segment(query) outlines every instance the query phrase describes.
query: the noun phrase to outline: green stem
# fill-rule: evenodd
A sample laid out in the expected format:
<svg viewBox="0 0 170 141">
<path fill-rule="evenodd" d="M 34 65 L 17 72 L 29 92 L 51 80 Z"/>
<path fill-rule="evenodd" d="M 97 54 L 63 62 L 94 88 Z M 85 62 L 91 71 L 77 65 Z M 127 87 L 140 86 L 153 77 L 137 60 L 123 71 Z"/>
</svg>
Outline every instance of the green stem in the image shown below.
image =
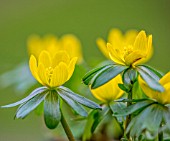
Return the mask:
<svg viewBox="0 0 170 141">
<path fill-rule="evenodd" d="M 159 141 L 163 141 L 163 132 L 161 131 L 158 135 L 158 139 Z"/>
<path fill-rule="evenodd" d="M 129 114 L 126 118 L 125 125 L 125 130 L 126 130 L 131 120 L 131 116 Z M 128 94 L 128 99 L 130 99 L 131 101 L 132 97 L 132 89 L 131 89 Z M 127 107 L 133 104 L 130 102 L 128 102 L 127 105 Z M 130 136 L 129 133 L 128 135 L 127 133 L 126 136 L 129 140 Z"/>
<path fill-rule="evenodd" d="M 66 121 L 62 112 L 61 113 L 61 123 L 67 136 L 69 140 L 70 141 L 75 141 L 74 137 L 69 127 L 67 122 Z"/>
</svg>

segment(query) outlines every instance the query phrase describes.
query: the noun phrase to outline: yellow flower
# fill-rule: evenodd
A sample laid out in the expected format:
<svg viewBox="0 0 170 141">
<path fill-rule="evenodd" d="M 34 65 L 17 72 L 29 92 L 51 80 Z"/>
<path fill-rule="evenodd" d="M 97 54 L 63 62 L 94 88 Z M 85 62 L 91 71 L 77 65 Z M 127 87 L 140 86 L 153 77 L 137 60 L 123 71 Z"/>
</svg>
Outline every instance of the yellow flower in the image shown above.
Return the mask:
<svg viewBox="0 0 170 141">
<path fill-rule="evenodd" d="M 71 60 L 69 56 L 66 51 L 61 51 L 57 52 L 53 57 L 49 52 L 45 51 L 42 51 L 37 59 L 34 55 L 31 55 L 29 63 L 30 69 L 32 74 L 37 81 L 43 85 L 52 88 L 59 86 L 63 84 L 70 79 L 74 71 L 75 66 L 77 59 L 77 57 L 73 57 Z"/>
<path fill-rule="evenodd" d="M 109 54 L 110 59 L 116 63 L 122 65 L 132 66 L 134 67 L 139 64 L 143 63 L 149 60 L 152 55 L 152 50 L 153 52 L 152 45 L 152 35 L 149 35 L 147 38 L 145 31 L 138 32 L 137 36 L 135 31 L 130 31 L 125 34 L 125 36 L 123 36 L 121 32 L 118 30 L 114 29 L 110 34 L 109 43 L 107 43 L 107 50 L 105 49 L 104 48 L 105 43 L 100 39 L 99 41 L 98 39 L 98 45 L 99 43 L 102 49 L 106 51 L 102 51 L 108 56 Z"/>
<path fill-rule="evenodd" d="M 90 89 L 93 95 L 99 100 L 103 102 L 108 103 L 113 100 L 115 100 L 119 98 L 123 95 L 123 92 L 118 86 L 119 83 L 122 83 L 121 76 L 122 75 L 119 75 L 117 76 L 110 81 L 99 87 L 95 89 Z"/>
<path fill-rule="evenodd" d="M 97 40 L 97 44 L 102 53 L 108 58 L 110 59 L 108 50 L 107 49 L 107 42 L 110 43 L 113 44 L 111 45 L 117 48 L 123 48 L 123 47 L 128 45 L 133 44 L 134 41 L 138 33 L 136 30 L 130 30 L 125 33 L 125 35 L 123 35 L 121 31 L 117 29 L 113 29 L 109 32 L 108 39 L 106 43 L 102 38 L 98 38 Z"/>
<path fill-rule="evenodd" d="M 74 57 L 78 57 L 78 59 L 77 63 L 81 63 L 83 60 L 82 54 L 80 41 L 73 35 L 69 34 L 63 36 L 59 39 L 58 40 L 55 36 L 51 35 L 46 36 L 43 38 L 39 38 L 41 37 L 34 35 L 36 36 L 31 36 L 28 40 L 28 48 L 29 54 L 33 54 L 37 59 L 39 55 L 42 50 L 46 50 L 47 51 L 53 56 L 55 55 L 55 53 L 62 50 L 68 52 L 68 53 L 71 58 Z"/>
<path fill-rule="evenodd" d="M 159 103 L 166 104 L 170 103 L 170 72 L 167 73 L 167 74 L 162 77 L 159 81 L 160 84 L 164 87 L 165 91 L 163 92 L 153 91 L 155 90 L 151 89 L 141 77 L 139 77 L 139 83 L 144 93 L 150 98 L 155 100 L 159 102 Z"/>
</svg>

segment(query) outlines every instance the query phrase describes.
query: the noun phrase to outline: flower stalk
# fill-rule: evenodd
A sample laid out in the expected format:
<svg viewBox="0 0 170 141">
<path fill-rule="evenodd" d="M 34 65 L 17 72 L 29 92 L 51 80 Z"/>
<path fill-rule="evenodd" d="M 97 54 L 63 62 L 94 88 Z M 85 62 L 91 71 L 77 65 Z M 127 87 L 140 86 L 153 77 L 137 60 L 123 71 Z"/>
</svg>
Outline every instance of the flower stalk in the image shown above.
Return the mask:
<svg viewBox="0 0 170 141">
<path fill-rule="evenodd" d="M 61 110 L 61 123 L 67 136 L 69 140 L 70 141 L 75 141 L 74 137 L 67 122 Z"/>
<path fill-rule="evenodd" d="M 163 141 L 163 132 L 161 131 L 158 135 L 158 139 L 159 141 Z"/>
<path fill-rule="evenodd" d="M 127 116 L 126 117 L 125 126 L 125 130 L 126 130 L 131 120 L 131 116 L 129 115 Z M 132 89 L 131 89 L 128 94 L 128 100 L 132 100 Z M 132 103 L 132 102 L 127 102 L 127 107 L 133 104 Z M 128 134 L 127 132 L 126 136 L 129 140 L 130 137 L 129 132 Z"/>
</svg>

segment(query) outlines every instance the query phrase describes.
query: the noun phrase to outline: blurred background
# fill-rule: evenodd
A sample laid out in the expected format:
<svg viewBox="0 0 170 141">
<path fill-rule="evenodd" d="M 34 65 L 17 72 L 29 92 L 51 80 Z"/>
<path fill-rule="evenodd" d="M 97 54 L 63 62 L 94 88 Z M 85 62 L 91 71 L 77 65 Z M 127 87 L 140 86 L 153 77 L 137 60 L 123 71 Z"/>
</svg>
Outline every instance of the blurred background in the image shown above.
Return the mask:
<svg viewBox="0 0 170 141">
<path fill-rule="evenodd" d="M 84 59 L 90 67 L 94 67 L 102 61 L 107 60 L 98 49 L 96 43 L 96 39 L 99 37 L 107 38 L 108 33 L 111 28 L 118 28 L 123 31 L 130 29 L 145 30 L 149 34 L 153 34 L 154 55 L 148 64 L 164 72 L 170 71 L 169 55 L 170 51 L 170 15 L 169 17 L 170 9 L 170 1 L 166 0 L 150 0 L 146 1 L 126 0 L 121 1 L 119 0 L 87 0 L 83 1 L 79 0 L 50 0 L 46 1 L 38 0 L 28 0 L 30 1 L 22 0 L 0 0 L 0 68 L 0 75 L 14 68 L 19 64 L 25 61 L 28 62 L 27 44 L 27 39 L 30 35 L 35 34 L 42 36 L 48 34 L 53 34 L 59 37 L 67 33 L 71 33 L 77 36 L 81 40 Z M 14 120 L 16 108 L 9 109 L 0 109 L 0 141 L 47 141 L 45 140 L 58 130 L 54 130 L 53 133 L 45 127 L 42 116 L 38 116 L 32 113 L 24 120 Z M 17 94 L 12 87 L 4 89 L 0 89 L 0 105 L 8 104 L 24 98 L 29 93 L 21 95 Z M 81 84 L 81 77 L 78 79 Z M 82 76 L 85 74 L 81 74 L 77 76 Z"/>
</svg>

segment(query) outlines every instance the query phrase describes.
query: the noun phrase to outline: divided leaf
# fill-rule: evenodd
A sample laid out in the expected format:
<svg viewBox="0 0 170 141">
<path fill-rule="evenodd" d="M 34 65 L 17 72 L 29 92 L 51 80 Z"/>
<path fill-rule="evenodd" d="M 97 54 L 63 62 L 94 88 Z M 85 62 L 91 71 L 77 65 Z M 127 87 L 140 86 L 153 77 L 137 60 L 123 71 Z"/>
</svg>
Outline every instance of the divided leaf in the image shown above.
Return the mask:
<svg viewBox="0 0 170 141">
<path fill-rule="evenodd" d="M 83 83 L 86 85 L 91 85 L 93 82 L 96 76 L 103 71 L 107 70 L 110 66 L 114 66 L 112 65 L 107 65 L 97 68 L 93 69 L 85 74 L 83 78 L 82 79 Z"/>
<path fill-rule="evenodd" d="M 149 130 L 150 134 L 151 136 L 152 134 L 152 139 L 154 139 L 158 133 L 160 126 L 162 121 L 163 113 L 162 109 L 160 109 L 161 107 L 160 106 L 162 105 L 154 104 L 150 106 L 149 105 L 146 109 L 145 108 L 142 112 L 132 119 L 126 130 L 126 134 L 127 133 L 129 132 L 131 137 L 139 137 L 142 133 L 142 132 L 146 131 L 148 132 Z"/>
<path fill-rule="evenodd" d="M 59 95 L 72 109 L 77 113 L 82 116 L 87 117 L 88 114 L 87 113 L 85 109 L 79 104 L 75 101 L 70 98 L 64 93 L 63 93 L 59 90 L 57 90 L 57 91 Z"/>
<path fill-rule="evenodd" d="M 22 104 L 18 109 L 16 113 L 16 118 L 24 118 L 32 111 L 44 100 L 47 94 L 48 93 L 44 93 L 37 95 L 31 99 Z"/>
<path fill-rule="evenodd" d="M 115 77 L 122 72 L 127 68 L 127 66 L 117 65 L 113 65 L 111 66 L 105 70 L 101 72 L 96 76 L 94 81 L 93 82 L 91 86 L 92 89 L 94 89 L 106 83 Z"/>
<path fill-rule="evenodd" d="M 137 102 L 137 103 L 124 108 L 120 110 L 115 112 L 113 109 L 113 113 L 114 111 L 113 115 L 116 116 L 126 116 L 131 114 L 139 110 L 152 104 L 156 102 L 149 100 L 144 100 L 146 101 Z"/>
<path fill-rule="evenodd" d="M 48 88 L 46 87 L 38 87 L 40 88 L 36 88 L 33 92 L 30 92 L 32 93 L 25 98 L 19 101 L 8 105 L 2 106 L 0 107 L 3 108 L 8 108 L 16 106 L 22 104 L 26 102 L 34 97 L 39 94 L 44 93 L 46 92 Z"/>
<path fill-rule="evenodd" d="M 163 92 L 164 90 L 163 86 L 161 86 L 160 82 L 159 84 L 160 77 L 153 72 L 153 71 L 144 66 L 138 66 L 137 69 L 140 75 L 143 79 L 148 85 L 149 86 L 153 89 L 160 92 Z"/>
<path fill-rule="evenodd" d="M 58 91 L 63 94 L 64 94 L 71 99 L 87 107 L 94 109 L 101 109 L 101 107 L 96 103 L 82 96 L 75 93 L 69 89 L 65 87 L 61 86 L 58 88 L 57 87 L 57 91 Z"/>
</svg>

